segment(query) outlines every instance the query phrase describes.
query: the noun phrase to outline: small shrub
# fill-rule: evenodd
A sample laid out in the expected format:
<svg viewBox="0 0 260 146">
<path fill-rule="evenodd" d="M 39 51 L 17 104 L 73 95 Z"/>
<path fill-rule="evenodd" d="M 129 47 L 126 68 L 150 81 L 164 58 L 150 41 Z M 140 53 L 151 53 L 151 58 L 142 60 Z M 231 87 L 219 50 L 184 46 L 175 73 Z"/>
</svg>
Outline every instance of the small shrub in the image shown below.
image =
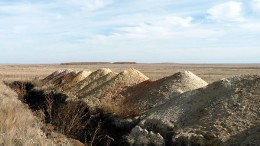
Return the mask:
<svg viewBox="0 0 260 146">
<path fill-rule="evenodd" d="M 119 103 L 119 104 L 107 101 L 103 102 L 102 101 L 99 107 L 99 109 L 105 112 L 106 113 L 110 113 L 120 117 L 121 118 L 125 118 L 139 116 L 141 112 L 140 111 L 140 110 L 136 108 L 132 108 L 124 107 Z"/>
<path fill-rule="evenodd" d="M 66 135 L 73 136 L 74 136 L 84 132 L 83 131 L 87 125 L 88 124 L 88 120 L 86 120 L 88 115 L 88 111 L 86 105 L 85 107 L 82 103 L 72 102 L 67 102 L 59 108 L 59 112 L 55 115 L 53 115 L 52 123 L 56 125 L 57 126 L 57 130 Z"/>
</svg>

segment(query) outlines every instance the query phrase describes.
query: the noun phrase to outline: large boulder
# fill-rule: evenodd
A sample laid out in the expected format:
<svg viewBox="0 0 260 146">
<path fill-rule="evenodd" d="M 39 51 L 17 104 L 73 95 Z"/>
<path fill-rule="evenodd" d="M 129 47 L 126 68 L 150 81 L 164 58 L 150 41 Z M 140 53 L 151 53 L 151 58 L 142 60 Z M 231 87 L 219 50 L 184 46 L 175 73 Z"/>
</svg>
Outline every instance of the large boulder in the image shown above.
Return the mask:
<svg viewBox="0 0 260 146">
<path fill-rule="evenodd" d="M 164 146 L 165 144 L 164 138 L 158 133 L 150 132 L 145 129 L 143 129 L 139 126 L 137 126 L 133 128 L 130 134 L 126 137 L 127 141 L 127 143 L 131 146 Z"/>
</svg>

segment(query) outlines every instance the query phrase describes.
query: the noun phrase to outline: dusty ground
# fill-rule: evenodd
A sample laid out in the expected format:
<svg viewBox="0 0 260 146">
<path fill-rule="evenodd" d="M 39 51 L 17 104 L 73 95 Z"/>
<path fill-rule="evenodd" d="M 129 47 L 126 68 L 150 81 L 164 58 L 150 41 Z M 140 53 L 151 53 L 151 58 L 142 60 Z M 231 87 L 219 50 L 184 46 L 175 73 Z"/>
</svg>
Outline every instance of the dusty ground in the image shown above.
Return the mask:
<svg viewBox="0 0 260 146">
<path fill-rule="evenodd" d="M 260 73 L 260 64 L 231 64 L 233 65 L 227 64 L 190 64 L 127 64 L 106 64 L 102 65 L 0 65 L 0 80 L 25 80 L 32 79 L 36 77 L 41 78 L 45 77 L 55 71 L 59 69 L 66 69 L 81 70 L 85 69 L 87 70 L 94 71 L 100 68 L 110 68 L 112 71 L 119 72 L 129 68 L 134 68 L 140 71 L 147 76 L 152 79 L 158 79 L 170 75 L 172 75 L 177 72 L 188 70 L 192 72 L 200 77 L 209 83 L 217 80 L 235 75 L 255 73 Z"/>
</svg>

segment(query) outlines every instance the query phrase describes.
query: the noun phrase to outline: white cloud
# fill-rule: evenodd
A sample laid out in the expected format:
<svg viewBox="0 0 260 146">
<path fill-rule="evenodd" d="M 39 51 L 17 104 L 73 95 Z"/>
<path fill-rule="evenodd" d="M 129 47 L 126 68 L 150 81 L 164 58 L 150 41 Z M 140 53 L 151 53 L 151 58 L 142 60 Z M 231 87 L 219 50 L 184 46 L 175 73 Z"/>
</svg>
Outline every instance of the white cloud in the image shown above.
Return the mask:
<svg viewBox="0 0 260 146">
<path fill-rule="evenodd" d="M 260 0 L 252 0 L 251 4 L 254 11 L 260 13 Z"/>
<path fill-rule="evenodd" d="M 243 9 L 242 5 L 244 5 L 240 2 L 230 1 L 228 2 L 216 5 L 215 6 L 211 8 L 207 11 L 209 15 L 209 19 L 216 21 L 240 21 L 244 20 L 243 15 Z"/>
<path fill-rule="evenodd" d="M 82 10 L 87 11 L 92 11 L 103 8 L 112 2 L 112 0 L 66 0 L 66 2 L 70 4 L 71 5 L 78 6 L 82 8 Z M 61 1 L 62 4 L 64 1 Z"/>
<path fill-rule="evenodd" d="M 203 39 L 207 40 L 212 39 L 217 39 L 225 34 L 225 32 L 221 30 L 217 29 L 213 29 L 208 27 L 206 27 L 200 24 L 192 23 L 193 18 L 191 17 L 166 16 L 166 17 L 162 19 L 158 19 L 150 22 L 137 24 L 133 26 L 133 25 L 129 26 L 125 26 L 114 29 L 114 33 L 113 33 L 109 35 L 96 35 L 92 37 L 91 42 L 98 43 L 100 43 L 100 41 L 107 42 L 128 41 L 132 41 L 139 40 L 143 41 L 158 40 L 156 41 L 163 40 L 167 40 L 190 39 Z"/>
<path fill-rule="evenodd" d="M 21 5 L 0 5 L 0 13 L 11 14 L 25 14 L 34 12 L 36 10 L 30 5 L 23 4 Z"/>
<path fill-rule="evenodd" d="M 187 27 L 190 26 L 193 19 L 192 17 L 180 18 L 182 17 L 173 16 L 169 16 L 171 17 L 166 17 L 166 22 L 170 23 L 169 24 L 183 27 Z"/>
<path fill-rule="evenodd" d="M 27 28 L 28 27 L 22 26 L 15 26 L 13 29 L 13 33 L 18 34 L 20 34 L 26 32 Z"/>
</svg>

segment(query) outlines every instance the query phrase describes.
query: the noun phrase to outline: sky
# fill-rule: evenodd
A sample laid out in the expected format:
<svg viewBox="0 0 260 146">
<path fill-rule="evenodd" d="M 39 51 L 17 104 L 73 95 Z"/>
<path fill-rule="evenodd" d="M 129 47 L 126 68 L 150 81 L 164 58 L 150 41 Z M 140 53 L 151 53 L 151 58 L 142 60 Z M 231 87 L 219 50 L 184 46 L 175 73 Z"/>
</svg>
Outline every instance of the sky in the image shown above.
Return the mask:
<svg viewBox="0 0 260 146">
<path fill-rule="evenodd" d="M 48 63 L 104 61 L 112 62 L 121 61 L 132 61 L 146 63 L 166 62 L 185 63 L 260 63 L 260 0 L 216 0 L 212 1 L 208 0 L 0 0 L 0 64 L 27 64 Z"/>
</svg>

